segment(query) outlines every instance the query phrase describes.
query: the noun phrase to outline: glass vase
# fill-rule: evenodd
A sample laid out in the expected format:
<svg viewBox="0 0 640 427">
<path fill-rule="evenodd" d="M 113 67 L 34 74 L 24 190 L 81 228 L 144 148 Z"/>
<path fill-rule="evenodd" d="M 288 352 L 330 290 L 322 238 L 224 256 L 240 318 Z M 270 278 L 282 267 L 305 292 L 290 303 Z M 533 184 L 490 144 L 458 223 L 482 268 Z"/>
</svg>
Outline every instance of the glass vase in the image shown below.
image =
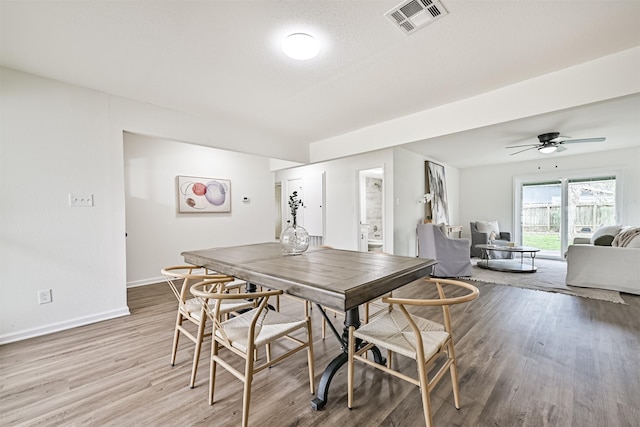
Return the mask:
<svg viewBox="0 0 640 427">
<path fill-rule="evenodd" d="M 289 226 L 283 230 L 280 236 L 280 241 L 284 254 L 289 255 L 296 255 L 305 252 L 309 246 L 309 234 L 303 227 L 294 224 L 293 226 Z"/>
</svg>

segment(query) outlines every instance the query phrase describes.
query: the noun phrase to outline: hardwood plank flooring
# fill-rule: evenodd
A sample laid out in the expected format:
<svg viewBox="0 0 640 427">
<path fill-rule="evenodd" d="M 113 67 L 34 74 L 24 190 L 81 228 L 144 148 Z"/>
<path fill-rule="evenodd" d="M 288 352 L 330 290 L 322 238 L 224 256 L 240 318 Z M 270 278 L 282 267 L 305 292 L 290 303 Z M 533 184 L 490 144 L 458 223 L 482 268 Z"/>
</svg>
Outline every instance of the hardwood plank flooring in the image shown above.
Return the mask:
<svg viewBox="0 0 640 427">
<path fill-rule="evenodd" d="M 640 297 L 624 294 L 626 305 L 504 286 L 476 283 L 482 293 L 476 301 L 452 309 L 461 388 L 461 410 L 455 410 L 448 376 L 431 392 L 436 426 L 592 426 L 631 427 L 640 425 Z M 221 368 L 218 373 L 215 405 L 207 405 L 209 342 L 204 347 L 195 389 L 188 388 L 193 345 L 186 339 L 181 340 L 176 367 L 169 364 L 176 305 L 172 294 L 165 283 L 130 289 L 128 293 L 131 315 L 0 347 L 0 426 L 195 426 L 200 425 L 235 426 L 240 424 L 242 384 Z M 323 425 L 424 426 L 421 400 L 416 387 L 371 368 L 356 365 L 354 410 L 346 409 L 346 366 L 333 378 L 327 406 L 321 411 L 311 410 L 304 351 L 254 377 L 250 420 L 253 425 L 278 426 L 314 426 Z M 320 317 L 317 308 L 313 314 L 316 378 L 339 350 L 334 336 L 320 339 Z M 394 296 L 432 296 L 432 290 L 419 280 L 394 292 Z M 282 310 L 300 310 L 301 302 L 282 297 Z M 412 362 L 399 357 L 394 363 L 410 374 L 416 371 Z M 421 309 L 417 313 L 437 319 L 440 313 Z"/>
</svg>

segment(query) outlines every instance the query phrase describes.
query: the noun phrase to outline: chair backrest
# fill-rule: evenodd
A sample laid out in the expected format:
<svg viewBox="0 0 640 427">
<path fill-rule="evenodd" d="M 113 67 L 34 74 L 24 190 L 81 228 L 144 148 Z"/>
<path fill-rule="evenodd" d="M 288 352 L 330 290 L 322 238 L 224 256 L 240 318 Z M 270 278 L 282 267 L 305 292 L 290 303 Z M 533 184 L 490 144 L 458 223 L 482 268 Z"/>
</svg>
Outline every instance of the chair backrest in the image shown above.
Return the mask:
<svg viewBox="0 0 640 427">
<path fill-rule="evenodd" d="M 233 277 L 217 273 L 213 273 L 202 267 L 190 265 L 183 265 L 179 266 L 173 266 L 164 268 L 160 271 L 172 290 L 180 305 L 183 305 L 189 296 L 189 286 L 195 282 L 207 280 L 218 280 L 222 283 L 228 283 L 234 280 Z"/>
<path fill-rule="evenodd" d="M 230 341 L 221 325 L 222 319 L 220 312 L 223 301 L 254 299 L 258 301 L 257 307 L 253 309 L 253 316 L 250 325 L 248 325 L 248 333 L 247 338 L 251 337 L 255 337 L 260 330 L 264 317 L 263 313 L 269 309 L 268 304 L 269 297 L 283 294 L 283 290 L 272 290 L 256 292 L 238 293 L 224 293 L 224 286 L 225 282 L 219 279 L 200 281 L 190 287 L 190 291 L 198 300 L 202 306 L 202 315 L 207 316 L 211 319 L 213 326 L 212 331 L 215 337 L 216 331 L 220 332 L 218 336 L 224 340 L 226 345 L 231 346 Z"/>
<path fill-rule="evenodd" d="M 501 238 L 501 231 L 498 223 L 496 219 L 491 221 L 479 221 L 479 222 L 483 223 L 483 227 L 488 231 L 480 231 L 477 226 L 478 221 L 475 221 L 470 222 L 470 229 L 472 234 L 476 233 L 480 233 L 487 234 L 488 238 L 493 240 Z M 491 236 L 493 230 L 495 236 L 491 237 Z"/>
<path fill-rule="evenodd" d="M 425 258 L 429 258 L 436 259 L 435 250 L 435 244 L 433 236 L 433 231 L 432 224 L 418 224 L 417 228 L 418 250 L 418 257 Z"/>
<path fill-rule="evenodd" d="M 383 302 L 398 306 L 405 315 L 415 333 L 417 334 L 417 339 L 421 342 L 420 334 L 419 330 L 411 318 L 405 306 L 441 306 L 443 310 L 444 323 L 445 329 L 450 335 L 452 332 L 449 306 L 468 302 L 477 298 L 479 294 L 478 288 L 471 284 L 457 280 L 450 279 L 428 278 L 424 282 L 436 284 L 436 286 L 439 298 L 435 299 L 413 299 L 389 297 L 383 298 Z M 444 291 L 443 285 L 447 285 L 467 289 L 469 292 L 463 295 L 455 297 L 447 297 Z"/>
<path fill-rule="evenodd" d="M 443 233 L 439 225 L 428 223 L 424 224 L 418 224 L 418 256 L 422 258 L 428 258 L 437 259 L 437 242 L 450 238 L 444 233 Z"/>
</svg>

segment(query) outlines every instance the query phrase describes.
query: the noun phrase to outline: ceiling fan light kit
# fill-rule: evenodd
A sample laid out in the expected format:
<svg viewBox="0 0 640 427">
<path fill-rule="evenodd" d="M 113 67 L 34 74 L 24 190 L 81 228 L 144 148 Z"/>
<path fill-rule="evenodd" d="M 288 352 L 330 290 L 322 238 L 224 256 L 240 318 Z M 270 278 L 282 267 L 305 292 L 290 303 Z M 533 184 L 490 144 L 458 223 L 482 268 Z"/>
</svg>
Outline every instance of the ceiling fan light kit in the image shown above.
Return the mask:
<svg viewBox="0 0 640 427">
<path fill-rule="evenodd" d="M 545 154 L 549 154 L 554 152 L 557 151 L 557 147 L 554 145 L 546 145 L 548 146 L 543 146 L 539 148 L 538 149 L 539 152 Z"/>
<path fill-rule="evenodd" d="M 537 136 L 539 143 L 510 146 L 506 147 L 506 149 L 527 147 L 526 148 L 512 153 L 509 155 L 514 155 L 529 150 L 536 149 L 543 154 L 550 154 L 556 152 L 561 152 L 566 150 L 563 144 L 594 142 L 601 142 L 607 139 L 604 137 L 573 139 L 568 136 L 561 136 L 559 132 L 548 132 Z"/>
</svg>

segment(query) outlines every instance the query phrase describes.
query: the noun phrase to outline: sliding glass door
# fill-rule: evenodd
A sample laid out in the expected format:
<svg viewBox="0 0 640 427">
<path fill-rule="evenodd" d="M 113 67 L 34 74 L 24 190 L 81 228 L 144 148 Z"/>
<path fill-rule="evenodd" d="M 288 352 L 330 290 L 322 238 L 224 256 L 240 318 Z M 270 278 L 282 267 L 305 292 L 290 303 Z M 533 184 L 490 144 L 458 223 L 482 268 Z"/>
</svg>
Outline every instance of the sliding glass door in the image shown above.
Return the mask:
<svg viewBox="0 0 640 427">
<path fill-rule="evenodd" d="M 561 258 L 564 253 L 575 237 L 590 237 L 598 226 L 616 224 L 616 175 L 603 175 L 601 176 L 539 180 L 518 179 L 516 200 L 521 202 L 516 206 L 520 220 L 520 229 L 515 233 L 522 245 L 540 248 L 539 256 L 550 258 Z"/>
<path fill-rule="evenodd" d="M 524 183 L 522 187 L 521 222 L 522 244 L 542 249 L 539 255 L 550 257 L 557 257 L 562 249 L 561 238 L 562 183 L 558 180 L 548 182 Z"/>
<path fill-rule="evenodd" d="M 571 243 L 575 237 L 590 237 L 599 225 L 613 225 L 616 221 L 616 178 L 612 176 L 587 179 L 569 179 L 567 184 L 568 188 L 568 225 L 569 243 Z"/>
</svg>

